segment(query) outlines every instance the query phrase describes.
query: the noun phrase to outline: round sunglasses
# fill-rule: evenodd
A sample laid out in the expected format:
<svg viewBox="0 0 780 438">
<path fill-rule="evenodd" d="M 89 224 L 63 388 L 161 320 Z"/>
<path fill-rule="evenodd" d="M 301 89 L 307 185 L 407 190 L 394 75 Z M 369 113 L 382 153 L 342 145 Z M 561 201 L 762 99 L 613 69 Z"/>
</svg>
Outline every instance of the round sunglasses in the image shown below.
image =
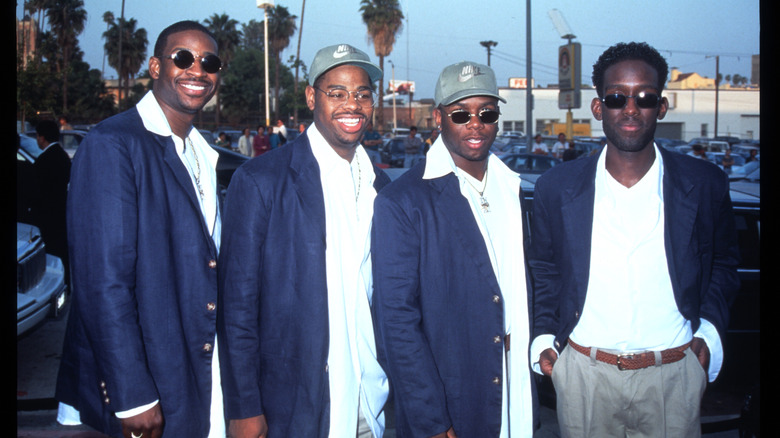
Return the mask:
<svg viewBox="0 0 780 438">
<path fill-rule="evenodd" d="M 657 108 L 662 99 L 660 95 L 652 93 L 641 92 L 634 96 L 629 96 L 622 94 L 614 93 L 616 94 L 609 94 L 600 99 L 608 109 L 621 109 L 626 106 L 629 98 L 634 98 L 636 105 L 640 108 L 646 109 Z"/>
<path fill-rule="evenodd" d="M 180 69 L 185 70 L 191 68 L 195 61 L 195 57 L 191 51 L 182 49 L 171 55 L 162 58 L 168 58 L 172 59 L 175 66 Z M 201 68 L 209 74 L 213 74 L 219 72 L 222 67 L 222 63 L 219 57 L 213 54 L 209 54 L 204 57 L 200 57 Z"/>
<path fill-rule="evenodd" d="M 480 110 L 476 115 L 462 109 L 457 109 L 447 115 L 454 124 L 461 125 L 468 124 L 471 120 L 472 116 L 478 116 L 479 120 L 484 124 L 494 124 L 498 122 L 500 111 L 489 109 Z"/>
</svg>

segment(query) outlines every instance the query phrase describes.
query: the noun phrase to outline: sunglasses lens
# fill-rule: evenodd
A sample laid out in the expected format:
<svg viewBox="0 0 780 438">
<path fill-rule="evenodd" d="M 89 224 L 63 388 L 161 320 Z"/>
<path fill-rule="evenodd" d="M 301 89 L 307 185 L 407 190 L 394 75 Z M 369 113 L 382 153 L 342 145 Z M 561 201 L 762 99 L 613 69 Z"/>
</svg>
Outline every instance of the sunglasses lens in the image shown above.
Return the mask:
<svg viewBox="0 0 780 438">
<path fill-rule="evenodd" d="M 189 68 L 193 65 L 194 61 L 194 57 L 192 53 L 188 51 L 184 50 L 179 50 L 181 51 L 177 52 L 173 58 L 173 61 L 176 67 L 180 69 L 185 70 Z"/>
<path fill-rule="evenodd" d="M 641 108 L 648 109 L 657 107 L 660 99 L 658 95 L 654 94 L 644 94 L 640 93 L 640 95 L 635 98 L 636 104 Z"/>
<path fill-rule="evenodd" d="M 471 117 L 470 113 L 466 111 L 462 110 L 458 110 L 451 112 L 450 117 L 453 123 L 458 124 L 466 124 L 470 121 Z"/>
<path fill-rule="evenodd" d="M 645 93 L 643 92 L 636 96 L 633 96 L 636 104 L 639 108 L 648 109 L 657 107 L 661 99 L 659 95 L 652 93 Z M 605 106 L 610 109 L 621 109 L 625 107 L 627 103 L 628 97 L 621 94 L 613 94 L 609 95 L 606 95 L 603 99 Z"/>
<path fill-rule="evenodd" d="M 217 73 L 221 67 L 221 62 L 220 58 L 215 55 L 211 54 L 201 59 L 201 65 L 204 71 L 211 74 Z"/>
<path fill-rule="evenodd" d="M 497 122 L 499 118 L 499 112 L 492 110 L 486 110 L 479 113 L 479 117 L 483 124 L 493 124 Z"/>
<path fill-rule="evenodd" d="M 605 106 L 610 109 L 620 109 L 624 107 L 627 103 L 627 99 L 625 95 L 617 94 L 612 94 L 610 95 L 606 95 L 603 99 Z"/>
</svg>

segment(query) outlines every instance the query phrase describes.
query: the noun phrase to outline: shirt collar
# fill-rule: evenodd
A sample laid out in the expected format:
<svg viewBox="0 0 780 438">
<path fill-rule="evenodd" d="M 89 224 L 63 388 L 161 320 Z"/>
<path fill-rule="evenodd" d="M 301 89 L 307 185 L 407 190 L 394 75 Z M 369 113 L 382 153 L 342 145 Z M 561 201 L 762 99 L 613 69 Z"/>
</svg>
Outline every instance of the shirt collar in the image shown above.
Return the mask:
<svg viewBox="0 0 780 438">
<path fill-rule="evenodd" d="M 158 102 L 154 96 L 153 91 L 149 91 L 136 106 L 145 128 L 152 133 L 165 137 L 171 137 L 175 146 L 176 152 L 181 156 L 184 150 L 184 140 L 173 133 L 167 119 Z M 209 160 L 214 168 L 218 159 L 218 153 L 210 147 L 198 130 L 193 127 L 187 136 L 192 140 L 194 146 L 198 148 Z"/>
<path fill-rule="evenodd" d="M 441 134 L 431 146 L 426 156 L 425 165 L 425 170 L 423 175 L 423 179 L 433 179 L 443 177 L 452 172 L 457 176 L 466 172 L 458 171 L 453 159 L 443 140 Z M 496 156 L 490 152 L 488 159 L 488 167 L 490 172 L 495 175 L 519 183 L 520 179 L 520 175 L 510 169 Z"/>
<path fill-rule="evenodd" d="M 655 160 L 645 175 L 635 185 L 630 188 L 624 187 L 612 177 L 606 169 L 606 154 L 607 148 L 603 148 L 598 161 L 598 167 L 596 177 L 596 185 L 607 191 L 603 194 L 610 193 L 612 197 L 622 194 L 634 196 L 641 198 L 654 197 L 663 200 L 663 158 L 655 142 L 653 146 L 655 150 Z"/>
<path fill-rule="evenodd" d="M 352 166 L 357 159 L 360 166 L 365 169 L 373 169 L 373 165 L 362 145 L 358 145 L 355 152 L 355 156 L 352 163 L 346 161 L 333 149 L 318 129 L 316 123 L 312 123 L 306 131 L 312 150 L 314 156 L 320 167 L 321 174 L 325 175 L 345 166 Z M 368 174 L 368 182 L 373 184 L 375 177 L 373 170 L 370 172 L 363 172 Z"/>
</svg>

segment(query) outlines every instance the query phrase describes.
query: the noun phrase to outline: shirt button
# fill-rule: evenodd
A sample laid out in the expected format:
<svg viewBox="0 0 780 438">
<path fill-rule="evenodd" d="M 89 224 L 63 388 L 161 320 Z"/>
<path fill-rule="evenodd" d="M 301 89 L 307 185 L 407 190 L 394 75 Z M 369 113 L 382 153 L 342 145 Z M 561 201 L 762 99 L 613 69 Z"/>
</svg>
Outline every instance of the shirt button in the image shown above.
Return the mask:
<svg viewBox="0 0 780 438">
<path fill-rule="evenodd" d="M 494 336 L 493 341 L 496 345 L 497 344 L 501 342 L 501 337 L 499 336 Z"/>
<path fill-rule="evenodd" d="M 209 268 L 213 269 L 216 268 L 217 264 L 216 260 L 211 259 L 208 263 Z"/>
<path fill-rule="evenodd" d="M 500 301 L 501 300 L 499 295 L 494 295 L 492 299 L 494 303 L 499 303 Z"/>
<path fill-rule="evenodd" d="M 106 405 L 110 404 L 110 399 L 107 397 L 105 397 L 104 400 L 103 400 Z"/>
<path fill-rule="evenodd" d="M 216 308 L 216 304 L 212 302 L 209 302 L 206 307 L 207 307 L 207 310 L 210 311 L 210 312 L 215 310 Z"/>
<path fill-rule="evenodd" d="M 212 349 L 212 345 L 210 343 L 206 343 L 205 345 L 204 343 L 203 350 L 205 352 L 210 352 Z"/>
<path fill-rule="evenodd" d="M 494 377 L 492 380 L 493 383 L 497 385 L 499 385 L 501 383 L 501 379 L 498 377 Z"/>
</svg>

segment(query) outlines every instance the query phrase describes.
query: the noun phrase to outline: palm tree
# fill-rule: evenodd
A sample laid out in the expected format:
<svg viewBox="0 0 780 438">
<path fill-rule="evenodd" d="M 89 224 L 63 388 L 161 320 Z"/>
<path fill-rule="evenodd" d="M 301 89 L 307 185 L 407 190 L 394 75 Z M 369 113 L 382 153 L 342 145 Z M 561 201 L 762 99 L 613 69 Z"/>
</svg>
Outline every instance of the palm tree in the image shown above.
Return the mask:
<svg viewBox="0 0 780 438">
<path fill-rule="evenodd" d="M 50 24 L 52 31 L 56 37 L 58 43 L 62 50 L 60 62 L 57 66 L 58 72 L 62 75 L 63 81 L 62 87 L 63 93 L 62 97 L 63 101 L 63 113 L 67 113 L 67 94 L 69 65 L 76 50 L 78 45 L 77 37 L 84 30 L 84 26 L 87 18 L 87 13 L 83 6 L 83 0 L 53 0 L 47 5 L 49 8 L 46 14 Z"/>
<path fill-rule="evenodd" d="M 103 15 L 103 20 L 107 25 L 107 32 L 110 28 L 111 24 L 115 21 L 115 17 L 113 13 L 110 11 L 106 11 Z M 101 72 L 101 77 L 104 78 L 105 74 L 106 51 L 104 50 L 103 64 Z"/>
<path fill-rule="evenodd" d="M 242 26 L 241 35 L 242 33 L 241 47 L 245 49 L 254 49 L 263 50 L 263 23 L 252 19 L 248 23 L 240 25 Z"/>
<path fill-rule="evenodd" d="M 137 21 L 131 17 L 128 21 L 120 17 L 119 20 L 111 23 L 107 31 L 103 33 L 103 37 L 106 41 L 104 45 L 104 49 L 108 56 L 108 64 L 117 71 L 120 80 L 119 87 L 120 92 L 119 97 L 120 109 L 123 94 L 127 99 L 130 78 L 135 76 L 140 70 L 145 61 L 148 42 L 146 29 L 142 28 L 136 29 Z M 120 36 L 121 38 L 121 59 L 120 56 Z"/>
<path fill-rule="evenodd" d="M 396 35 L 400 32 L 404 18 L 398 0 L 361 0 L 360 10 L 364 22 L 367 26 L 369 40 L 373 42 L 376 55 L 379 57 L 379 66 L 384 72 L 384 58 L 391 53 L 396 39 Z M 383 84 L 379 85 L 379 108 L 377 112 L 377 123 L 381 130 L 384 128 L 383 100 L 384 95 Z"/>
<path fill-rule="evenodd" d="M 286 7 L 278 5 L 269 9 L 268 22 L 268 41 L 270 53 L 275 61 L 274 77 L 275 112 L 275 118 L 278 118 L 279 105 L 281 52 L 289 46 L 291 38 L 297 29 L 295 22 L 296 16 L 290 14 Z"/>
<path fill-rule="evenodd" d="M 205 26 L 210 30 L 215 37 L 220 58 L 223 63 L 223 69 L 226 69 L 233 57 L 236 48 L 241 41 L 242 33 L 236 28 L 239 24 L 237 20 L 231 19 L 225 14 L 219 15 L 215 13 L 209 18 L 204 21 Z M 217 82 L 215 121 L 217 127 L 220 123 L 220 108 L 219 83 Z"/>
</svg>

